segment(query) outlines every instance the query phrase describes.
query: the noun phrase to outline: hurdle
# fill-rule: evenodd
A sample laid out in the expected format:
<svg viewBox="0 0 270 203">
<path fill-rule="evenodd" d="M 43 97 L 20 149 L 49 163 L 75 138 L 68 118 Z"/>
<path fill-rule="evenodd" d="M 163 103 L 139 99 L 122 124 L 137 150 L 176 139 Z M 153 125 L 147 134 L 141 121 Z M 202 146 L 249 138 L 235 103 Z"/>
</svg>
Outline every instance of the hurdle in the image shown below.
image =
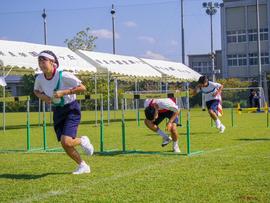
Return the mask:
<svg viewBox="0 0 270 203">
<path fill-rule="evenodd" d="M 124 99 L 150 99 L 155 98 L 159 99 L 164 98 L 172 98 L 187 97 L 188 100 L 189 98 L 189 91 L 180 92 L 178 91 L 174 91 L 176 92 L 158 93 L 149 93 L 131 92 L 123 93 L 122 96 L 123 96 L 122 103 L 122 149 L 122 153 L 142 153 L 146 154 L 144 152 L 135 150 L 136 151 L 128 151 L 126 148 L 126 129 L 124 113 Z M 190 110 L 188 105 L 187 119 L 186 124 L 186 134 L 187 144 L 186 153 L 181 153 L 177 155 L 184 155 L 191 156 L 193 155 L 202 153 L 204 151 L 196 151 L 192 152 L 191 149 L 191 139 L 190 134 L 191 130 L 190 123 Z M 180 115 L 181 122 L 180 122 L 182 125 L 182 112 Z M 158 153 L 162 155 L 162 152 Z"/>
<path fill-rule="evenodd" d="M 26 102 L 26 108 L 27 112 L 26 117 L 26 147 L 25 149 L 15 150 L 1 150 L 1 152 L 9 151 L 28 151 L 26 152 L 42 150 L 42 148 L 32 148 L 31 145 L 31 138 L 30 121 L 30 96 L 19 96 L 17 97 L 10 97 L 0 98 L 0 102 L 4 102 L 8 103 L 13 102 Z M 3 114 L 3 125 L 5 125 L 5 111 Z M 3 126 L 3 128 L 4 130 L 6 126 Z"/>
<path fill-rule="evenodd" d="M 241 108 L 240 103 L 237 103 L 237 112 L 238 114 L 245 113 L 256 113 L 261 111 L 261 110 L 266 113 L 269 112 L 269 108 L 267 103 L 266 102 L 263 108 L 251 107 L 253 108 Z"/>
</svg>

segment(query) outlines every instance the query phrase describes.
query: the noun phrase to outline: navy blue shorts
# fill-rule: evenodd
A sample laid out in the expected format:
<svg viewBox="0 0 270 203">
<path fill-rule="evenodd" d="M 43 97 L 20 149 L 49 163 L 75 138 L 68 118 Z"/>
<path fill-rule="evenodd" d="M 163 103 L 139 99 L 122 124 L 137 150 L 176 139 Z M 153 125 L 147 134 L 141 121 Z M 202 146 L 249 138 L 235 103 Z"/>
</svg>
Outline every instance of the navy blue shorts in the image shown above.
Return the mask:
<svg viewBox="0 0 270 203">
<path fill-rule="evenodd" d="M 173 115 L 175 113 L 172 111 L 165 111 L 167 112 L 158 113 L 158 117 L 153 123 L 156 125 L 158 125 L 166 118 L 170 119 Z M 178 122 L 178 117 L 176 117 L 176 119 L 172 122 L 177 124 Z"/>
<path fill-rule="evenodd" d="M 80 106 L 77 101 L 70 102 L 72 103 L 67 104 L 62 107 L 53 107 L 53 113 L 54 111 L 53 117 L 54 125 L 54 129 L 57 136 L 57 140 L 60 141 L 62 135 L 69 136 L 73 138 L 73 139 L 76 137 L 77 133 L 78 126 L 80 122 L 81 118 L 81 115 Z"/>
<path fill-rule="evenodd" d="M 211 100 L 206 102 L 206 107 L 207 105 L 208 111 L 210 109 L 214 111 L 215 113 L 217 111 L 218 107 L 218 106 L 220 102 L 219 100 Z"/>
</svg>

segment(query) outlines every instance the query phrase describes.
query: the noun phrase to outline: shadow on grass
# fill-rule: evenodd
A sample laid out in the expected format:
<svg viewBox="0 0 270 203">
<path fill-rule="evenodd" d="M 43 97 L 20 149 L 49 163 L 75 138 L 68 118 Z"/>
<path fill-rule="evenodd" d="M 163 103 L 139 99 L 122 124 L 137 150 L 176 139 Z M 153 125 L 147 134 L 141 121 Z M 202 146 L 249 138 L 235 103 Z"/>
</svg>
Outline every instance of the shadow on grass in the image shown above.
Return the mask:
<svg viewBox="0 0 270 203">
<path fill-rule="evenodd" d="M 107 151 L 94 153 L 97 155 L 104 156 L 110 156 L 125 155 L 130 154 L 134 155 L 138 154 L 147 155 L 156 155 L 173 156 L 186 156 L 186 154 L 184 153 L 176 153 L 169 151 L 162 151 L 164 152 L 158 151 L 144 151 L 138 150 L 135 150 L 131 151 Z"/>
<path fill-rule="evenodd" d="M 242 138 L 238 139 L 234 139 L 236 140 L 245 141 L 270 141 L 270 138 Z"/>
<path fill-rule="evenodd" d="M 61 173 L 47 173 L 35 175 L 33 174 L 0 174 L 0 179 L 8 179 L 25 180 L 33 180 L 42 178 L 47 176 L 54 175 L 62 175 L 69 174 L 71 173 L 63 172 Z"/>
</svg>

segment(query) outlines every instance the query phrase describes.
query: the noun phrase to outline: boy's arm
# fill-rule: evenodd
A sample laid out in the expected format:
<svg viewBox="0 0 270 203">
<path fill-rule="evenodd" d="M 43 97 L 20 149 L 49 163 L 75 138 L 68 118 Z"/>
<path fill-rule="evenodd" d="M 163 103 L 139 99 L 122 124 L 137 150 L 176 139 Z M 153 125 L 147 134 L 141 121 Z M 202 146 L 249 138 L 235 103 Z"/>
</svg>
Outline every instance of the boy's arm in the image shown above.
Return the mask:
<svg viewBox="0 0 270 203">
<path fill-rule="evenodd" d="M 190 89 L 190 95 L 194 96 L 198 94 L 200 92 L 200 88 L 198 84 L 194 89 Z"/>
<path fill-rule="evenodd" d="M 73 88 L 64 90 L 59 90 L 54 93 L 54 97 L 56 98 L 60 98 L 64 96 L 65 95 L 75 94 L 84 92 L 85 90 L 86 92 L 86 87 L 82 84 L 79 85 Z"/>
<path fill-rule="evenodd" d="M 214 96 L 218 95 L 219 93 L 220 95 L 222 91 L 224 86 L 221 84 L 221 85 L 213 95 Z"/>
<path fill-rule="evenodd" d="M 38 90 L 34 90 L 34 94 L 43 101 L 44 101 L 49 104 L 51 103 L 51 98 L 47 96 L 47 95 L 43 93 Z"/>
</svg>

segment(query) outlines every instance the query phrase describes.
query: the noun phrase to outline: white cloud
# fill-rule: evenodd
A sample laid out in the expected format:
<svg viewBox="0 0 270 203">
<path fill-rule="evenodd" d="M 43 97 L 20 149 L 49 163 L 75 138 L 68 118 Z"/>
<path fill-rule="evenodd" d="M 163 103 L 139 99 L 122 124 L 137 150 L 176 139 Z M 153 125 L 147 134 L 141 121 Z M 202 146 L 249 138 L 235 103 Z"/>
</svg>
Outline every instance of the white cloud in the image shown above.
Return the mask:
<svg viewBox="0 0 270 203">
<path fill-rule="evenodd" d="M 142 36 L 138 37 L 139 40 L 152 44 L 156 43 L 156 40 L 152 37 L 145 36 Z"/>
<path fill-rule="evenodd" d="M 95 36 L 99 38 L 100 39 L 111 39 L 113 38 L 112 31 L 105 29 L 100 29 L 96 30 L 92 30 L 90 33 Z M 121 37 L 119 35 L 116 31 L 115 36 L 115 38 L 118 39 Z"/>
<path fill-rule="evenodd" d="M 152 59 L 163 60 L 168 60 L 166 57 L 161 54 L 152 52 L 153 51 L 148 50 L 148 52 L 147 50 L 144 56 L 144 57 Z"/>
<path fill-rule="evenodd" d="M 124 24 L 125 26 L 130 28 L 135 27 L 137 27 L 137 24 L 133 21 L 128 21 L 124 22 Z"/>
<path fill-rule="evenodd" d="M 171 40 L 170 44 L 173 46 L 177 46 L 178 44 L 178 42 L 174 40 Z"/>
</svg>

